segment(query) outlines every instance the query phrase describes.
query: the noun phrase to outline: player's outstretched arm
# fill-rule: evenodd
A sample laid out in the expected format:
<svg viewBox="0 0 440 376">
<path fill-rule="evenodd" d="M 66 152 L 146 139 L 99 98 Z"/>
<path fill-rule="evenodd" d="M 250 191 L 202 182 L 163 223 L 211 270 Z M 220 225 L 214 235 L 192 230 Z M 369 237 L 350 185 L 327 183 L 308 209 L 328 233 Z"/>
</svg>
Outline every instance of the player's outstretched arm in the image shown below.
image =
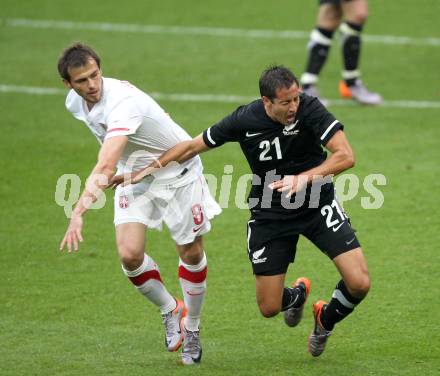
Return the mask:
<svg viewBox="0 0 440 376">
<path fill-rule="evenodd" d="M 170 162 L 182 163 L 192 158 L 197 155 L 210 149 L 205 143 L 203 139 L 203 134 L 200 135 L 191 140 L 181 142 L 161 155 L 161 157 L 153 162 L 143 170 L 137 171 L 127 175 L 119 175 L 111 179 L 109 186 L 114 188 L 120 184 L 126 185 L 139 183 L 142 179 L 151 174 L 158 169 L 167 166 Z"/>
<path fill-rule="evenodd" d="M 290 175 L 286 176 L 282 179 L 271 184 L 269 187 L 280 192 L 287 192 L 287 198 L 306 187 L 308 183 L 311 183 L 316 180 L 324 178 L 331 175 L 336 175 L 354 166 L 355 162 L 355 157 L 352 149 L 343 131 L 339 130 L 332 136 L 325 146 L 332 154 L 320 165 L 307 171 L 305 171 L 299 175 Z"/>
<path fill-rule="evenodd" d="M 128 140 L 127 136 L 116 136 L 104 141 L 100 150 L 97 163 L 87 180 L 85 188 L 73 211 L 69 224 L 63 239 L 60 244 L 60 251 L 63 251 L 65 247 L 70 252 L 79 250 L 79 243 L 83 241 L 82 233 L 83 221 L 83 216 L 93 203 L 97 200 L 103 189 L 107 188 L 109 180 L 113 177 L 116 170 L 116 165 L 125 146 Z"/>
<path fill-rule="evenodd" d="M 336 175 L 354 166 L 355 164 L 355 155 L 343 131 L 339 130 L 332 136 L 325 146 L 325 148 L 331 152 L 331 155 L 320 165 L 305 172 L 306 175 L 310 176 L 309 180 L 312 181 L 315 176 L 321 176 Z"/>
<path fill-rule="evenodd" d="M 192 158 L 197 155 L 210 149 L 205 143 L 203 139 L 203 133 L 191 140 L 184 141 L 176 145 L 163 154 L 155 163 L 154 167 L 159 168 L 167 166 L 169 163 L 173 162 L 182 163 Z"/>
</svg>

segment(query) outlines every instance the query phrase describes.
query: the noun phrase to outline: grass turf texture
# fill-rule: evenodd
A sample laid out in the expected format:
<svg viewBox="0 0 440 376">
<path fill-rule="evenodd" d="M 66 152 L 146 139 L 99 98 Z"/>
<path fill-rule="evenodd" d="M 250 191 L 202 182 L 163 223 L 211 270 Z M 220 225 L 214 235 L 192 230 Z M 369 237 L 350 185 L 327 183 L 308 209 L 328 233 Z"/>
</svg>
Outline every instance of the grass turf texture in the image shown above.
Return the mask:
<svg viewBox="0 0 440 376">
<path fill-rule="evenodd" d="M 112 218 L 111 193 L 104 209 L 87 213 L 81 253 L 61 256 L 56 250 L 67 225 L 63 210 L 54 203 L 55 182 L 63 173 L 77 173 L 84 180 L 96 159 L 97 143 L 87 130 L 64 110 L 64 96 L 38 96 L 0 92 L 0 106 L 2 110 L 1 165 L 5 180 L 0 187 L 2 210 L 0 233 L 2 276 L 0 283 L 0 375 L 85 375 L 162 374 L 317 375 L 326 372 L 336 375 L 389 375 L 438 374 L 440 345 L 439 333 L 438 230 L 438 149 L 440 109 L 367 108 L 355 106 L 330 108 L 343 123 L 357 156 L 357 165 L 351 172 L 362 178 L 370 173 L 382 173 L 388 178 L 382 210 L 362 210 L 359 196 L 346 204 L 368 259 L 373 285 L 369 296 L 351 317 L 338 325 L 323 356 L 314 360 L 307 352 L 307 337 L 312 327 L 311 301 L 328 299 L 339 277 L 332 264 L 306 240 L 300 243 L 295 264 L 290 269 L 286 280 L 295 280 L 298 275 L 308 275 L 313 282 L 304 320 L 297 329 L 286 328 L 281 318 L 262 319 L 255 304 L 254 281 L 246 254 L 245 225 L 249 212 L 234 208 L 233 196 L 205 242 L 209 261 L 208 293 L 203 316 L 202 340 L 204 352 L 201 367 L 185 369 L 176 365 L 178 355 L 165 352 L 160 314 L 131 287 L 122 274 L 116 256 Z M 104 75 L 128 80 L 150 92 L 258 95 L 257 78 L 263 68 L 273 62 L 284 63 L 299 73 L 304 65 L 306 40 L 253 39 L 16 28 L 0 26 L 0 84 L 61 88 L 55 67 L 57 57 L 64 46 L 77 39 L 90 43 L 102 54 Z M 229 27 L 246 29 L 309 30 L 314 22 L 316 3 L 296 1 L 254 2 L 213 1 L 157 2 L 132 1 L 122 6 L 116 1 L 99 2 L 35 1 L 25 2 L 2 1 L 2 17 L 167 25 Z M 364 44 L 362 66 L 366 83 L 389 99 L 439 101 L 438 66 L 440 47 L 372 44 Z M 367 33 L 440 38 L 435 16 L 440 8 L 436 0 L 388 2 L 371 1 Z M 196 135 L 240 104 L 160 102 L 191 135 Z M 171 293 L 181 295 L 176 275 L 177 257 L 168 233 L 148 232 L 148 251 L 160 265 L 163 277 Z M 234 166 L 234 184 L 240 175 L 249 172 L 238 145 L 228 145 L 202 156 L 206 172 L 221 176 L 226 163 Z M 336 43 L 321 79 L 322 92 L 335 99 L 340 67 L 340 54 Z"/>
</svg>

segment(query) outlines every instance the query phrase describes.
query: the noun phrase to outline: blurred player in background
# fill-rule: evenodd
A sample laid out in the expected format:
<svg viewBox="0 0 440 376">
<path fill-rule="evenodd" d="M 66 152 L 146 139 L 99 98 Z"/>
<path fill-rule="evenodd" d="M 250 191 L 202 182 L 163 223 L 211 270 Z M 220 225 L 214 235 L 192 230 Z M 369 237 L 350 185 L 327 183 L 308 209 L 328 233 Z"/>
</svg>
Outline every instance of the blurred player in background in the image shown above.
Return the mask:
<svg viewBox="0 0 440 376">
<path fill-rule="evenodd" d="M 203 247 L 202 236 L 211 230 L 210 218 L 222 211 L 210 194 L 202 173 L 203 167 L 200 159 L 197 155 L 179 166 L 169 166 L 136 186 L 116 187 L 114 204 L 114 223 L 116 227 L 116 240 L 123 271 L 139 292 L 160 309 L 165 327 L 165 345 L 168 351 L 178 351 L 183 339 L 182 360 L 184 364 L 198 363 L 202 355 L 199 333 L 199 322 L 206 289 L 207 261 Z M 127 82 L 103 77 L 100 67 L 100 58 L 90 47 L 77 43 L 67 48 L 59 59 L 58 70 L 66 87 L 71 89 L 67 95 L 66 107 L 78 120 L 83 121 L 101 145 L 97 162 L 86 183 L 86 187 L 74 209 L 67 231 L 59 248 L 78 251 L 78 243 L 82 241 L 83 216 L 114 175 L 117 167 L 118 173 L 128 173 L 151 162 L 178 143 L 191 138 L 152 98 Z M 163 221 L 167 225 L 180 257 L 178 274 L 184 298 L 184 304 L 170 295 L 162 281 L 158 265 L 144 250 L 147 228 L 161 228 Z"/>
<path fill-rule="evenodd" d="M 299 235 L 305 236 L 333 261 L 341 276 L 329 303 L 322 300 L 313 303 L 315 326 L 309 337 L 309 351 L 314 356 L 321 355 L 336 323 L 346 318 L 367 295 L 370 285 L 368 269 L 361 247 L 348 218 L 336 198 L 331 177 L 354 166 L 354 155 L 343 130 L 343 125 L 315 98 L 301 92 L 299 82 L 290 70 L 281 66 L 273 66 L 264 71 L 259 81 L 261 98 L 241 107 L 192 140 L 182 142 L 169 150 L 151 165 L 142 171 L 133 173 L 129 182 L 138 182 L 156 168 L 174 162 L 184 163 L 199 153 L 217 148 L 228 142 L 238 142 L 253 172 L 252 186 L 248 200 L 251 216 L 247 228 L 248 257 L 255 275 L 257 304 L 263 317 L 272 317 L 284 311 L 284 322 L 291 327 L 297 326 L 302 318 L 304 306 L 310 291 L 311 282 L 305 277 L 300 277 L 289 287 L 285 287 L 285 276 L 290 263 L 294 262 Z M 125 178 L 118 176 L 113 180 L 119 184 Z M 328 158 L 323 146 L 332 154 Z"/>
<path fill-rule="evenodd" d="M 321 0 L 315 29 L 312 31 L 308 45 L 308 59 L 305 71 L 302 75 L 300 80 L 304 91 L 308 94 L 319 98 L 324 105 L 328 102 L 321 97 L 317 85 L 320 73 L 327 59 L 333 36 L 339 26 L 341 34 L 343 64 L 342 79 L 339 84 L 339 90 L 342 98 L 351 98 L 361 104 L 378 105 L 382 103 L 382 99 L 379 94 L 369 91 L 360 79 L 359 63 L 361 48 L 361 34 L 368 15 L 367 0 Z"/>
</svg>

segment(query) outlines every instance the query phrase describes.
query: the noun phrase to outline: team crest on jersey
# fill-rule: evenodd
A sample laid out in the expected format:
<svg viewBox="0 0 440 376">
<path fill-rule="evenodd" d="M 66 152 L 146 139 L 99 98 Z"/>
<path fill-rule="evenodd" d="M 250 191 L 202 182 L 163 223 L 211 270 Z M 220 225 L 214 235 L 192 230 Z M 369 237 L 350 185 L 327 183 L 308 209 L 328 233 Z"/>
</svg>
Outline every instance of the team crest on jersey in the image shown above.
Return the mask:
<svg viewBox="0 0 440 376">
<path fill-rule="evenodd" d="M 298 119 L 295 123 L 285 126 L 283 130 L 283 134 L 287 136 L 293 135 L 297 135 L 299 132 L 299 130 L 297 129 L 295 129 L 298 123 Z"/>
<path fill-rule="evenodd" d="M 120 196 L 119 197 L 119 206 L 121 209 L 125 209 L 128 208 L 129 204 L 129 199 L 127 195 L 122 195 Z"/>
</svg>

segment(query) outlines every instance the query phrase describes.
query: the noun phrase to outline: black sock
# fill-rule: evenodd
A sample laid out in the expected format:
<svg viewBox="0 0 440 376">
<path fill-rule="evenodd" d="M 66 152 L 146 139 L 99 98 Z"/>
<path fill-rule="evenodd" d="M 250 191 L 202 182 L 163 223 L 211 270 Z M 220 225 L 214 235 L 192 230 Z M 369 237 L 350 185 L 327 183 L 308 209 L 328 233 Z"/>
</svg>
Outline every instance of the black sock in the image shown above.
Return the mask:
<svg viewBox="0 0 440 376">
<path fill-rule="evenodd" d="M 312 31 L 312 36 L 308 45 L 308 50 L 309 50 L 307 63 L 306 66 L 306 72 L 311 74 L 318 75 L 319 74 L 327 59 L 330 47 L 330 43 L 325 44 L 318 40 L 313 36 L 315 32 L 318 36 L 320 34 L 326 38 L 331 40 L 333 36 L 334 32 L 331 30 L 324 29 L 317 26 L 313 32 Z M 306 84 L 302 86 L 310 86 L 310 84 Z"/>
<path fill-rule="evenodd" d="M 285 287 L 283 293 L 282 302 L 282 306 L 281 311 L 284 311 L 290 308 L 299 308 L 304 302 L 306 298 L 306 292 L 305 288 L 301 285 L 298 287 L 288 287 L 290 288 Z"/>
<path fill-rule="evenodd" d="M 346 26 L 353 31 L 358 33 L 355 35 L 351 34 L 342 32 L 342 52 L 343 56 L 344 68 L 347 71 L 353 71 L 357 70 L 359 66 L 359 62 L 361 47 L 361 39 L 360 34 L 363 25 L 345 22 Z M 357 77 L 351 77 L 345 79 L 347 86 L 351 86 L 355 84 Z"/>
<path fill-rule="evenodd" d="M 362 299 L 353 297 L 348 291 L 343 280 L 340 280 L 336 286 L 332 298 L 330 302 L 325 308 L 322 312 L 320 319 L 323 326 L 326 330 L 332 330 L 335 324 L 347 317 L 362 300 Z"/>
</svg>

